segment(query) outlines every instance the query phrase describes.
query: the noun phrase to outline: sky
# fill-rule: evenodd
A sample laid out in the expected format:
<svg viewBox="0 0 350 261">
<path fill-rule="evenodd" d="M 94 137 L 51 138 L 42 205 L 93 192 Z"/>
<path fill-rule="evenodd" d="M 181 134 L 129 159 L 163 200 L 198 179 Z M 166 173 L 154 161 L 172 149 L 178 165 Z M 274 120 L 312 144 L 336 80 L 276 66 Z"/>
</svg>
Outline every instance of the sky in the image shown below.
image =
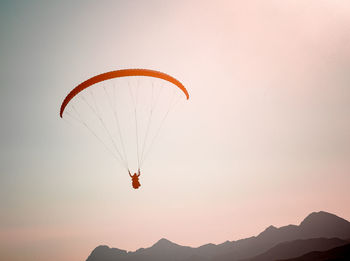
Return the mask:
<svg viewBox="0 0 350 261">
<path fill-rule="evenodd" d="M 0 208 L 0 259 L 12 261 L 71 260 L 84 260 L 97 245 L 106 245 L 130 251 L 150 246 L 163 237 L 179 244 L 196 247 L 208 243 L 220 243 L 257 235 L 270 225 L 299 224 L 310 212 L 324 210 L 350 220 L 349 190 L 350 180 L 350 48 L 350 2 L 345 0 L 264 1 L 59 1 L 1 1 L 0 6 Z M 181 81 L 190 92 L 190 100 L 180 102 L 168 118 L 142 171 L 140 190 L 133 190 L 127 173 L 91 134 L 67 123 L 59 117 L 59 109 L 63 99 L 76 85 L 94 75 L 123 68 L 146 68 L 166 72 Z"/>
</svg>

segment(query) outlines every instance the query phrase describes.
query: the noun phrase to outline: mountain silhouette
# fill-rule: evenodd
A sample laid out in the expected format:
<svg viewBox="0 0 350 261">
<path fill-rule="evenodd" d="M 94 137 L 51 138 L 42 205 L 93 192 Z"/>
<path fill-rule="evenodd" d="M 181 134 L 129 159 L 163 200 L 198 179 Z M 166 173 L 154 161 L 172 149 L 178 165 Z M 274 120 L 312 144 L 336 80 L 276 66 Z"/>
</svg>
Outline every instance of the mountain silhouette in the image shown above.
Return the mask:
<svg viewBox="0 0 350 261">
<path fill-rule="evenodd" d="M 312 213 L 303 220 L 300 225 L 300 231 L 303 235 L 307 236 L 318 237 L 322 236 L 326 234 L 330 237 L 349 238 L 349 223 L 348 221 L 333 214 L 322 212 Z"/>
<path fill-rule="evenodd" d="M 127 255 L 127 251 L 118 249 L 116 248 L 109 248 L 108 246 L 102 245 L 95 248 L 90 255 L 87 260 L 92 260 L 107 261 L 118 260 L 122 260 L 121 258 L 126 256 Z"/>
<path fill-rule="evenodd" d="M 174 248 L 181 247 L 181 246 L 170 241 L 164 238 L 161 239 L 152 246 L 151 248 L 156 249 L 162 248 L 161 249 L 165 248 L 169 249 Z"/>
<path fill-rule="evenodd" d="M 327 251 L 314 251 L 304 255 L 296 258 L 279 260 L 280 261 L 349 261 L 350 259 L 350 244 L 348 244 L 343 246 L 337 247 Z"/>
<path fill-rule="evenodd" d="M 350 234 L 350 223 L 346 220 L 339 217 L 333 214 L 321 211 L 312 213 L 305 218 L 300 224 L 299 226 L 295 225 L 290 225 L 277 228 L 270 226 L 256 237 L 235 241 L 231 251 L 227 254 L 218 256 L 221 260 L 234 260 L 245 259 L 262 253 L 274 246 L 285 241 L 293 241 L 299 239 L 322 238 L 333 238 L 348 239 Z"/>
<path fill-rule="evenodd" d="M 148 248 L 142 248 L 134 252 L 127 252 L 124 250 L 102 246 L 97 247 L 88 257 L 87 261 L 117 261 L 121 260 L 134 261 L 159 261 L 163 260 L 190 261 L 200 260 L 231 261 L 236 261 L 244 259 L 255 258 L 264 253 L 267 255 L 278 251 L 272 248 L 283 242 L 288 242 L 305 239 L 318 238 L 320 243 L 323 239 L 320 238 L 333 238 L 333 241 L 328 240 L 329 248 L 325 242 L 325 248 L 311 248 L 316 241 L 303 241 L 304 245 L 309 243 L 310 247 L 304 247 L 305 251 L 322 250 L 329 249 L 337 245 L 335 238 L 346 240 L 350 238 L 350 222 L 335 215 L 323 211 L 311 213 L 298 225 L 290 225 L 277 228 L 271 225 L 257 236 L 252 237 L 235 241 L 227 241 L 221 244 L 208 244 L 195 248 L 176 244 L 164 238 L 155 243 L 154 245 Z M 292 258 L 307 252 L 295 252 L 288 256 L 281 255 L 276 258 Z M 294 246 L 299 242 L 293 242 Z M 340 245 L 342 241 L 337 241 Z"/>
<path fill-rule="evenodd" d="M 125 260 L 154 260 L 154 261 L 161 260 L 182 260 L 187 258 L 191 256 L 191 252 L 192 248 L 185 246 L 181 246 L 163 238 L 157 242 L 151 247 L 136 251 L 135 253 L 130 253 L 129 259 Z"/>
</svg>

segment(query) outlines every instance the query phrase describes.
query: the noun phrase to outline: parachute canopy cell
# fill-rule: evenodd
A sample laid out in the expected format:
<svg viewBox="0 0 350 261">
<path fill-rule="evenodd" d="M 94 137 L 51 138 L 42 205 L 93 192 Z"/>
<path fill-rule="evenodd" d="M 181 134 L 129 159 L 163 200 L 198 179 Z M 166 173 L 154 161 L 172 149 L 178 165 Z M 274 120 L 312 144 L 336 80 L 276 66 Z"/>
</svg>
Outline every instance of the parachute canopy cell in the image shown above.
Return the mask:
<svg viewBox="0 0 350 261">
<path fill-rule="evenodd" d="M 67 105 L 78 93 L 87 88 L 97 83 L 107 80 L 115 78 L 123 77 L 140 76 L 152 77 L 162 79 L 171 83 L 178 87 L 185 95 L 188 100 L 189 96 L 188 92 L 181 82 L 169 75 L 162 72 L 157 71 L 148 69 L 123 69 L 121 70 L 111 71 L 94 76 L 83 82 L 74 88 L 65 98 L 61 106 L 60 111 L 60 117 L 62 118 L 63 113 Z"/>
</svg>

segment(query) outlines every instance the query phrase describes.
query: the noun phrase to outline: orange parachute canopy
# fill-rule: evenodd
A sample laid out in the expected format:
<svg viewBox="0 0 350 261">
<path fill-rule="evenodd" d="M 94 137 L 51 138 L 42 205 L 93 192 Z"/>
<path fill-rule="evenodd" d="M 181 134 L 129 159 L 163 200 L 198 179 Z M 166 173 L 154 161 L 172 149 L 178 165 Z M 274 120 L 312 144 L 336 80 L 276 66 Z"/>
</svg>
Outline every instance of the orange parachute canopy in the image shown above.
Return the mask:
<svg viewBox="0 0 350 261">
<path fill-rule="evenodd" d="M 189 99 L 189 95 L 188 92 L 181 82 L 169 75 L 158 71 L 147 69 L 123 69 L 121 70 L 111 71 L 94 76 L 83 82 L 74 88 L 65 98 L 61 106 L 60 111 L 60 117 L 62 118 L 63 113 L 67 105 L 78 93 L 94 84 L 107 80 L 115 78 L 123 77 L 136 76 L 144 76 L 157 78 L 162 79 L 174 84 L 176 86 L 185 94 L 187 99 Z"/>
</svg>

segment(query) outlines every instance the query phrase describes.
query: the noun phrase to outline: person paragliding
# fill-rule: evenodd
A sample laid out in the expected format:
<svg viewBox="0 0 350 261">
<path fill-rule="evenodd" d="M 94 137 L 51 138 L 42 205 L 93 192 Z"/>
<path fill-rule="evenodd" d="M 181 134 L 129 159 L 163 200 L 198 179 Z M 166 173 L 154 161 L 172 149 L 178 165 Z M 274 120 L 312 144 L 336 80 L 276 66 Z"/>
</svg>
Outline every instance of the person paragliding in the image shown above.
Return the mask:
<svg viewBox="0 0 350 261">
<path fill-rule="evenodd" d="M 148 69 L 132 68 L 127 69 L 115 70 L 96 75 L 80 83 L 67 94 L 62 102 L 59 112 L 59 117 L 64 118 L 69 117 L 85 127 L 100 141 L 113 156 L 128 172 L 132 180 L 132 188 L 137 189 L 141 186 L 139 179 L 141 173 L 140 169 L 144 160 L 148 154 L 161 128 L 163 123 L 169 112 L 176 104 L 182 93 L 188 101 L 189 97 L 189 93 L 183 84 L 173 77 L 163 72 Z M 132 175 L 128 166 L 131 166 L 130 158 L 136 159 L 137 155 L 138 171 Z M 146 77 L 152 79 L 152 84 L 149 84 L 149 79 L 145 79 Z M 145 99 L 138 99 L 138 97 L 145 97 Z M 138 133 L 141 129 L 145 133 Z M 112 80 L 110 85 L 106 84 Z M 136 81 L 132 79 L 136 77 Z"/>
<path fill-rule="evenodd" d="M 132 176 L 130 170 L 128 170 L 129 174 L 129 175 L 132 179 L 132 185 L 134 189 L 138 189 L 141 186 L 139 182 L 139 177 L 141 173 L 140 174 L 140 169 L 138 169 L 138 173 L 134 173 Z"/>
</svg>

